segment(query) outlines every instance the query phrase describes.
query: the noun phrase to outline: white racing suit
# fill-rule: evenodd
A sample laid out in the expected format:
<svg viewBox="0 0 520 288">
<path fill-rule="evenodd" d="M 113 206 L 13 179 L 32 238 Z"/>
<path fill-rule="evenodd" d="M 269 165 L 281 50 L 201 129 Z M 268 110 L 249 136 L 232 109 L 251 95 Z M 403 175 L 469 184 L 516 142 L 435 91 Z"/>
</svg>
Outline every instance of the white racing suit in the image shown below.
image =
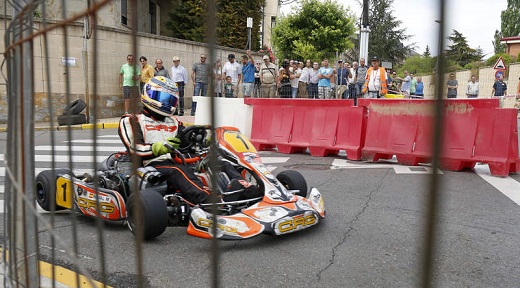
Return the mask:
<svg viewBox="0 0 520 288">
<path fill-rule="evenodd" d="M 156 120 L 149 115 L 145 109 L 142 114 L 134 115 L 123 115 L 119 123 L 119 135 L 128 152 L 137 155 L 145 166 L 154 166 L 158 171 L 166 176 L 168 184 L 168 190 L 174 192 L 180 192 L 182 196 L 186 200 L 192 205 L 202 203 L 208 198 L 210 191 L 204 188 L 203 184 L 199 178 L 194 174 L 190 168 L 182 164 L 177 163 L 172 160 L 170 153 L 158 156 L 155 156 L 152 151 L 152 146 L 154 142 L 164 142 L 169 138 L 176 137 L 179 128 L 183 128 L 175 118 L 170 117 L 166 117 L 161 121 Z"/>
</svg>

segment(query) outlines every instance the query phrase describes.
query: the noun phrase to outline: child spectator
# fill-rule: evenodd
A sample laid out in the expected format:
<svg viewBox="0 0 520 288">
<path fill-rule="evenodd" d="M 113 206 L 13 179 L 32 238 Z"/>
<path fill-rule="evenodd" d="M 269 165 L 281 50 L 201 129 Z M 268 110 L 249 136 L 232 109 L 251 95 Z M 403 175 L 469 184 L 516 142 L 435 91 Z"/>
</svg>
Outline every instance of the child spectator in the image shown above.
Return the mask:
<svg viewBox="0 0 520 288">
<path fill-rule="evenodd" d="M 224 87 L 225 93 L 225 97 L 228 98 L 235 98 L 235 96 L 233 94 L 235 88 L 233 82 L 232 84 L 232 80 L 231 76 L 226 76 L 225 81 Z"/>
</svg>

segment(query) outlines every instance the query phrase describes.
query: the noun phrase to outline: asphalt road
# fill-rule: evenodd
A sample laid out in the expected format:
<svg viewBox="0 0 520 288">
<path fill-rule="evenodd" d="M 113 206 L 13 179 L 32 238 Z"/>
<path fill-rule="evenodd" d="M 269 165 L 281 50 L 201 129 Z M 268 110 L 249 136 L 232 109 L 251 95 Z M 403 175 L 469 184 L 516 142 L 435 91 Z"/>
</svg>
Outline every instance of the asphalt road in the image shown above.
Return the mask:
<svg viewBox="0 0 520 288">
<path fill-rule="evenodd" d="M 420 285 L 424 250 L 425 221 L 430 175 L 425 167 L 412 168 L 389 164 L 370 164 L 345 161 L 345 156 L 320 158 L 304 154 L 285 155 L 274 152 L 262 152 L 262 157 L 289 157 L 268 165 L 275 167 L 274 174 L 284 169 L 296 169 L 306 177 L 309 186 L 317 187 L 324 196 L 328 217 L 313 228 L 281 237 L 265 235 L 242 241 L 220 241 L 220 285 L 225 287 L 412 287 Z M 436 221 L 437 227 L 433 282 L 437 287 L 520 287 L 520 270 L 520 206 L 497 189 L 499 182 L 520 183 L 520 175 L 512 175 L 508 178 L 499 178 L 491 184 L 473 170 L 459 172 L 442 171 L 439 195 L 442 201 Z M 188 236 L 183 227 L 172 227 L 159 237 L 142 245 L 145 286 L 154 287 L 206 287 L 210 285 L 212 267 L 210 241 Z M 120 223 L 104 223 L 100 238 L 95 219 L 77 216 L 76 232 L 79 261 L 98 280 L 102 280 L 100 250 L 104 251 L 107 284 L 118 287 L 134 287 L 137 282 L 136 245 L 132 234 Z M 51 248 L 48 231 L 39 224 L 39 243 L 41 259 L 49 261 L 53 250 L 56 264 L 73 270 L 73 264 L 64 251 L 73 247 L 74 232 L 71 213 L 56 214 L 54 228 L 65 247 Z M 49 145 L 49 132 L 38 131 L 35 146 Z M 91 138 L 91 131 L 74 131 L 71 138 L 77 141 Z M 61 131 L 56 134 L 56 145 L 66 145 L 67 132 Z M 99 130 L 100 136 L 117 134 L 116 130 Z M 93 164 L 76 162 L 74 167 L 89 169 Z M 4 152 L 6 133 L 0 133 L 0 147 Z M 50 214 L 40 213 L 41 219 L 50 221 Z M 36 167 L 48 167 L 49 163 L 37 162 Z M 98 155 L 107 156 L 111 151 L 99 151 Z M 36 154 L 50 153 L 37 149 Z M 75 142 L 86 147 L 92 144 Z M 105 143 L 107 148 L 118 145 Z M 74 154 L 87 155 L 87 151 Z M 99 137 L 104 140 L 116 138 Z"/>
</svg>

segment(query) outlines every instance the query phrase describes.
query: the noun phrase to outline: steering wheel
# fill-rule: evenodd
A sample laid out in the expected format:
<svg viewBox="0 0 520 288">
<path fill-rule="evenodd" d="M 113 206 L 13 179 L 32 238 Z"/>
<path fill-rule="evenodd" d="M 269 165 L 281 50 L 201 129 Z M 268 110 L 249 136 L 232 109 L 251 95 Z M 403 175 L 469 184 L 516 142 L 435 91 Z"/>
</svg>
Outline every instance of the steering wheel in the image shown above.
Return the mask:
<svg viewBox="0 0 520 288">
<path fill-rule="evenodd" d="M 206 143 L 207 130 L 212 126 L 208 125 L 191 125 L 193 126 L 188 126 L 181 130 L 177 136 L 181 140 L 181 144 L 179 150 L 184 153 L 191 152 L 195 151 L 190 151 L 194 146 L 198 146 L 205 147 Z"/>
</svg>

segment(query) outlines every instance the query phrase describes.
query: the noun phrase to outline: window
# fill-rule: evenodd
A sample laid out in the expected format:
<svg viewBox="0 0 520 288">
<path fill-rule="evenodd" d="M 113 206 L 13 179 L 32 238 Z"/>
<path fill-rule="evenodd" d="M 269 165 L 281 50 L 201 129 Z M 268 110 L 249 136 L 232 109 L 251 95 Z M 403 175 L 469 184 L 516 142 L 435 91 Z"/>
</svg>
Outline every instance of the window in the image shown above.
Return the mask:
<svg viewBox="0 0 520 288">
<path fill-rule="evenodd" d="M 127 12 L 127 0 L 121 0 L 121 24 L 126 26 L 128 25 Z"/>
<path fill-rule="evenodd" d="M 149 21 L 150 33 L 153 34 L 157 34 L 157 25 L 156 5 L 153 1 L 149 1 Z"/>
</svg>

